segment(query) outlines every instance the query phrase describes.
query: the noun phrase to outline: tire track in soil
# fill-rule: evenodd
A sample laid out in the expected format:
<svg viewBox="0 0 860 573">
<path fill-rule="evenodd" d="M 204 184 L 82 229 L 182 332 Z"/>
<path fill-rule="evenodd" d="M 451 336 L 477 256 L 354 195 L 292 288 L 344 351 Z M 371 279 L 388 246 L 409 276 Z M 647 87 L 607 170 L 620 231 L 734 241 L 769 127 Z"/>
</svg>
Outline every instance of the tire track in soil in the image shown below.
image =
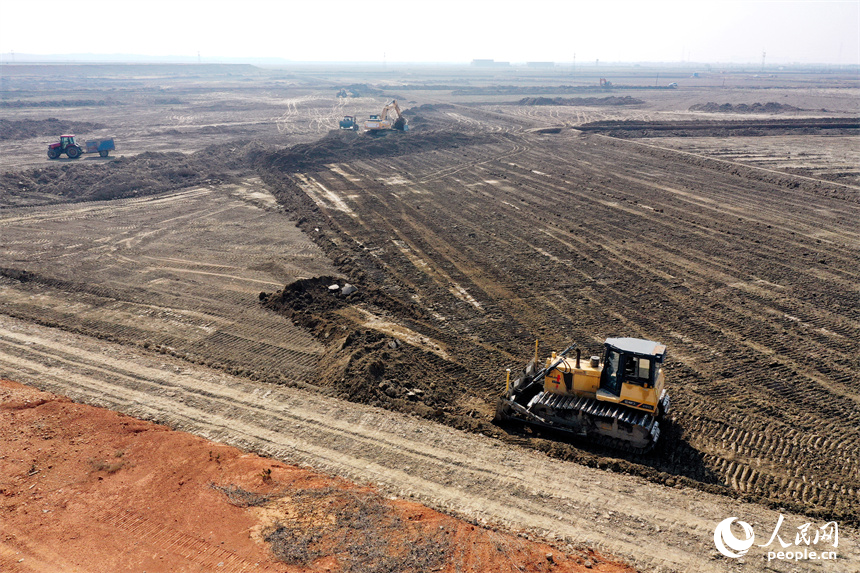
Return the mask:
<svg viewBox="0 0 860 573">
<path fill-rule="evenodd" d="M 127 510 L 116 509 L 92 515 L 93 520 L 100 525 L 108 526 L 147 540 L 147 542 L 158 547 L 163 554 L 179 555 L 204 571 L 215 571 L 226 573 L 251 573 L 259 571 L 277 571 L 271 567 L 262 568 L 259 564 L 247 560 L 232 552 L 201 539 L 166 526 L 146 516 Z"/>
<path fill-rule="evenodd" d="M 0 268 L 13 279 L 0 277 L 0 303 L 5 313 L 137 345 L 148 346 L 201 363 L 274 380 L 311 381 L 323 347 L 301 329 L 259 307 L 259 290 L 270 290 L 308 272 L 335 273 L 322 259 L 318 248 L 272 207 L 277 204 L 269 194 L 267 203 L 246 190 L 259 188 L 259 181 L 249 180 L 240 185 L 193 189 L 152 197 L 7 210 L 0 214 L 4 240 L 21 241 L 35 233 L 49 237 L 39 251 L 0 255 Z M 14 280 L 22 268 L 30 273 L 24 283 Z"/>
<path fill-rule="evenodd" d="M 469 388 L 490 402 L 513 356 L 526 356 L 536 333 L 554 348 L 571 339 L 589 342 L 610 335 L 646 336 L 666 342 L 677 359 L 669 364 L 678 429 L 715 478 L 740 493 L 752 493 L 772 502 L 789 502 L 856 518 L 860 481 L 855 461 L 860 453 L 860 413 L 855 392 L 860 382 L 856 357 L 845 356 L 846 342 L 860 339 L 856 229 L 849 222 L 860 219 L 857 202 L 826 194 L 827 182 L 794 185 L 790 175 L 759 173 L 753 178 L 703 164 L 696 157 L 660 152 L 602 138 L 576 136 L 549 138 L 522 136 L 515 154 L 501 154 L 483 146 L 397 157 L 395 171 L 406 179 L 399 185 L 378 184 L 391 175 L 392 162 L 381 158 L 337 165 L 348 179 L 326 171 L 314 173 L 359 216 L 350 220 L 320 205 L 328 226 L 348 245 L 373 246 L 374 282 L 393 285 L 445 319 L 422 332 L 458 350 L 452 358 L 475 374 Z M 667 445 L 664 454 L 670 461 L 630 459 L 672 473 L 704 479 L 684 468 L 685 453 Z M 457 299 L 441 281 L 426 277 L 450 277 L 481 305 L 481 311 Z M 808 209 L 800 216 L 795 210 L 813 201 L 824 211 L 845 213 L 837 223 Z M 389 241 L 394 236 L 420 255 L 420 266 L 406 259 Z M 360 249 L 336 248 L 329 254 L 361 260 L 367 256 Z M 815 235 L 826 224 L 836 241 L 822 242 Z M 723 435 L 726 427 L 740 428 L 738 435 Z M 802 254 L 815 251 L 816 262 Z"/>
<path fill-rule="evenodd" d="M 727 571 L 727 564 L 712 558 L 712 527 L 725 516 L 739 512 L 755 523 L 775 523 L 778 513 L 708 494 L 658 486 L 639 479 L 566 463 L 486 437 L 465 433 L 418 418 L 366 406 L 342 402 L 316 393 L 252 382 L 162 356 L 148 355 L 98 340 L 0 317 L 0 373 L 50 391 L 65 394 L 76 400 L 158 422 L 293 463 L 306 463 L 352 480 L 375 483 L 390 494 L 413 497 L 436 508 L 480 522 L 488 522 L 554 539 L 557 544 L 586 544 L 627 559 L 644 568 L 667 567 L 674 570 Z M 186 536 L 179 538 L 163 531 L 165 546 L 203 552 L 205 559 L 227 562 L 230 558 Z M 146 519 L 118 511 L 103 520 L 147 532 Z M 847 560 L 859 555 L 856 544 L 842 542 L 839 549 Z M 790 571 L 793 565 L 775 564 L 775 571 Z M 843 536 L 852 539 L 853 529 L 840 527 Z M 640 543 L 642 532 L 649 534 L 649 544 Z M 788 519 L 798 522 L 804 518 L 788 514 Z M 230 561 L 238 572 L 244 564 Z M 829 570 L 814 564 L 813 570 Z M 659 526 L 660 536 L 651 534 Z"/>
<path fill-rule="evenodd" d="M 856 410 L 852 407 L 854 406 L 849 406 L 848 409 L 849 412 L 856 412 Z M 830 414 L 833 415 L 832 411 Z M 729 481 L 728 479 L 727 481 Z M 849 474 L 850 476 L 850 473 Z"/>
</svg>

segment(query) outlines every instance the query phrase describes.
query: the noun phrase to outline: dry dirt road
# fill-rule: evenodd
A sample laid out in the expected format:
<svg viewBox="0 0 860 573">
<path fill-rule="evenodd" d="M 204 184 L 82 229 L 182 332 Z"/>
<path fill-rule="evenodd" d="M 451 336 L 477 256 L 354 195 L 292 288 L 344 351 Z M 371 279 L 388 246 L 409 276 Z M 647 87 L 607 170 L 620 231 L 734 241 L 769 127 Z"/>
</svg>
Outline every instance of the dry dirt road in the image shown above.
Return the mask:
<svg viewBox="0 0 860 573">
<path fill-rule="evenodd" d="M 389 494 L 413 498 L 435 508 L 482 523 L 496 524 L 553 540 L 557 545 L 592 546 L 650 571 L 797 571 L 794 562 L 766 561 L 766 549 L 755 547 L 743 561 L 728 560 L 715 553 L 712 530 L 724 518 L 736 516 L 760 532 L 773 530 L 780 512 L 697 491 L 663 487 L 632 476 L 619 475 L 560 461 L 479 435 L 469 434 L 424 420 L 364 405 L 345 402 L 315 393 L 252 382 L 173 358 L 0 316 L 0 374 L 90 404 L 102 406 L 142 419 L 152 420 L 288 462 L 309 465 L 361 483 L 373 483 Z M 807 571 L 860 571 L 860 552 L 857 531 L 843 527 L 840 531 L 837 561 L 805 561 L 802 566 Z M 810 521 L 802 516 L 786 514 L 783 534 Z"/>
</svg>

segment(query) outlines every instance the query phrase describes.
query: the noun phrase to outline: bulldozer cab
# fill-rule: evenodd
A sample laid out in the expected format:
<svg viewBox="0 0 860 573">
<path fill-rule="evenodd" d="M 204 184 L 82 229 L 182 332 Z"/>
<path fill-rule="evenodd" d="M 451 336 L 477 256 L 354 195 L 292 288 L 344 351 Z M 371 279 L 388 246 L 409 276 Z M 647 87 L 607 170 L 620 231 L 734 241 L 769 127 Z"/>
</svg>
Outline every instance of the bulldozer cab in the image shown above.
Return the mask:
<svg viewBox="0 0 860 573">
<path fill-rule="evenodd" d="M 652 341 L 632 338 L 611 338 L 606 340 L 605 345 L 604 367 L 601 376 L 600 389 L 616 396 L 620 396 L 623 384 L 632 384 L 647 389 L 653 388 L 656 384 L 659 372 L 659 366 L 663 361 L 665 354 L 665 346 Z"/>
</svg>

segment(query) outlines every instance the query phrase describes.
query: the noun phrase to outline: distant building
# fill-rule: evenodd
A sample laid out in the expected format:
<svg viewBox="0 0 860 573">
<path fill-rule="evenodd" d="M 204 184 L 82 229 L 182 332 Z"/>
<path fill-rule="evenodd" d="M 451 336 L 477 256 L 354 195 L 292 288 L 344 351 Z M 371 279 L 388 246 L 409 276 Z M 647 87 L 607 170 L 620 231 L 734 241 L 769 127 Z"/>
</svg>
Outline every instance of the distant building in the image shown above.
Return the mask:
<svg viewBox="0 0 860 573">
<path fill-rule="evenodd" d="M 510 62 L 500 61 L 498 62 L 492 59 L 472 59 L 472 65 L 478 67 L 501 67 L 510 66 Z"/>
</svg>

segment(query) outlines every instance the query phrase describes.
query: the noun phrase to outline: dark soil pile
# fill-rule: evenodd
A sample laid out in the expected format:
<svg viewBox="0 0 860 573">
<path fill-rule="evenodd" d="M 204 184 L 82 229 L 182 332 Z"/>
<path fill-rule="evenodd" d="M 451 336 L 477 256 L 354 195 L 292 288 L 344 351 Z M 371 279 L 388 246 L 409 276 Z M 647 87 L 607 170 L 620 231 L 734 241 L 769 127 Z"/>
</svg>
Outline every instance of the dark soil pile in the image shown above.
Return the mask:
<svg viewBox="0 0 860 573">
<path fill-rule="evenodd" d="M 105 100 L 94 100 L 90 99 L 80 100 L 44 100 L 32 101 L 28 100 L 0 101 L 0 108 L 33 108 L 84 107 L 124 105 L 124 103 L 109 98 Z"/>
<path fill-rule="evenodd" d="M 463 348 L 444 357 L 414 345 L 397 336 L 388 335 L 361 324 L 356 307 L 420 331 L 425 325 L 421 308 L 403 302 L 381 290 L 358 285 L 358 291 L 343 295 L 344 280 L 330 277 L 297 280 L 275 293 L 260 293 L 261 304 L 313 332 L 327 348 L 318 368 L 317 381 L 320 386 L 347 400 L 414 414 L 467 431 L 478 432 L 521 445 L 526 444 L 561 459 L 620 472 L 636 474 L 654 481 L 671 485 L 680 483 L 715 493 L 727 493 L 708 472 L 692 464 L 682 472 L 671 459 L 694 460 L 698 454 L 683 439 L 682 430 L 668 422 L 663 430 L 666 437 L 651 456 L 641 456 L 610 450 L 613 459 L 606 459 L 600 446 L 579 441 L 573 446 L 564 435 L 545 430 L 539 431 L 517 425 L 500 427 L 489 422 L 492 415 L 482 403 L 487 397 L 476 392 L 475 383 L 482 375 L 460 360 Z"/>
<path fill-rule="evenodd" d="M 367 287 L 348 289 L 343 279 L 329 276 L 301 279 L 287 285 L 277 293 L 260 292 L 260 300 L 267 307 L 283 314 L 298 324 L 316 333 L 321 335 L 319 318 L 324 316 L 330 318 L 331 314 L 347 306 L 355 304 L 372 304 L 375 308 L 396 313 L 401 317 L 416 319 L 424 318 L 424 313 L 419 306 L 406 304 L 377 288 Z M 329 288 L 337 284 L 338 289 Z"/>
<path fill-rule="evenodd" d="M 406 110 L 402 112 L 404 116 L 412 116 L 416 115 L 420 112 L 426 112 L 426 113 L 443 110 L 455 109 L 455 106 L 452 104 L 424 104 Z"/>
<path fill-rule="evenodd" d="M 0 174 L 0 209 L 4 206 L 39 205 L 56 203 L 118 199 L 151 195 L 197 185 L 227 181 L 245 170 L 262 149 L 258 143 L 234 144 L 227 153 L 220 145 L 215 153 L 210 148 L 191 155 L 179 153 L 145 153 L 131 157 L 120 157 L 108 162 L 86 163 L 82 161 L 53 164 L 47 167 Z"/>
<path fill-rule="evenodd" d="M 313 143 L 296 145 L 262 157 L 259 162 L 261 166 L 267 169 L 290 173 L 312 171 L 331 163 L 396 156 L 482 143 L 486 141 L 486 136 L 458 132 L 431 130 L 416 132 L 382 131 L 378 135 L 362 134 L 349 130 L 333 130 L 320 140 Z"/>
<path fill-rule="evenodd" d="M 57 137 L 62 134 L 71 133 L 82 133 L 106 127 L 98 123 L 68 121 L 52 118 L 40 120 L 27 119 L 19 120 L 0 119 L 0 140 L 14 140 L 45 136 Z"/>
<path fill-rule="evenodd" d="M 341 93 L 346 93 L 346 97 L 363 97 L 382 96 L 385 92 L 381 89 L 373 87 L 365 83 L 354 84 L 343 86 Z M 343 95 L 338 97 L 344 97 Z"/>
<path fill-rule="evenodd" d="M 408 119 L 410 129 L 426 130 L 435 129 L 441 129 L 445 126 L 450 125 L 443 113 L 446 111 L 456 109 L 456 106 L 449 104 L 423 104 L 403 111 L 402 115 Z"/>
<path fill-rule="evenodd" d="M 542 106 L 546 105 L 563 106 L 613 106 L 636 105 L 645 103 L 643 100 L 629 96 L 620 97 L 616 96 L 610 96 L 601 98 L 592 97 L 582 98 L 567 98 L 557 97 L 553 98 L 541 97 L 527 97 L 520 100 L 517 104 L 527 106 Z"/>
<path fill-rule="evenodd" d="M 824 133 L 840 135 L 854 135 L 860 127 L 860 121 L 852 118 L 791 118 L 777 119 L 712 121 L 657 121 L 619 120 L 591 122 L 577 127 L 580 131 L 604 133 L 616 137 L 626 138 L 641 137 L 683 137 L 687 136 L 704 137 L 757 136 L 796 134 L 813 134 Z"/>
<path fill-rule="evenodd" d="M 604 93 L 608 91 L 625 90 L 667 90 L 674 89 L 667 86 L 641 85 L 627 85 L 613 84 L 609 86 L 602 86 L 594 85 L 584 86 L 580 85 L 576 86 L 565 85 L 553 86 L 534 86 L 498 85 L 466 87 L 452 91 L 452 95 L 458 96 L 467 95 L 485 95 L 489 96 L 508 95 L 514 95 L 533 96 L 537 94 L 595 93 Z"/>
<path fill-rule="evenodd" d="M 696 104 L 690 107 L 688 111 L 697 111 L 715 113 L 768 113 L 772 114 L 793 111 L 802 111 L 801 109 L 790 105 L 773 102 L 769 102 L 762 104 L 757 102 L 751 105 L 743 104 L 732 104 L 726 103 L 721 105 L 714 102 L 708 102 L 705 104 Z"/>
<path fill-rule="evenodd" d="M 326 345 L 327 351 L 319 366 L 318 382 L 346 399 L 419 414 L 430 418 L 444 416 L 459 418 L 461 414 L 453 404 L 463 391 L 456 381 L 468 379 L 466 368 L 429 351 L 407 343 L 399 337 L 385 334 L 361 324 L 361 314 L 356 312 L 356 307 L 378 317 L 394 316 L 399 324 L 409 324 L 424 318 L 424 312 L 416 305 L 409 305 L 379 289 L 360 285 L 351 293 L 345 280 L 332 277 L 318 277 L 310 279 L 302 279 L 287 285 L 277 293 L 260 293 L 260 300 L 264 306 L 289 318 L 296 324 L 308 329 Z M 471 427 L 469 421 L 460 420 L 460 425 Z"/>
</svg>

